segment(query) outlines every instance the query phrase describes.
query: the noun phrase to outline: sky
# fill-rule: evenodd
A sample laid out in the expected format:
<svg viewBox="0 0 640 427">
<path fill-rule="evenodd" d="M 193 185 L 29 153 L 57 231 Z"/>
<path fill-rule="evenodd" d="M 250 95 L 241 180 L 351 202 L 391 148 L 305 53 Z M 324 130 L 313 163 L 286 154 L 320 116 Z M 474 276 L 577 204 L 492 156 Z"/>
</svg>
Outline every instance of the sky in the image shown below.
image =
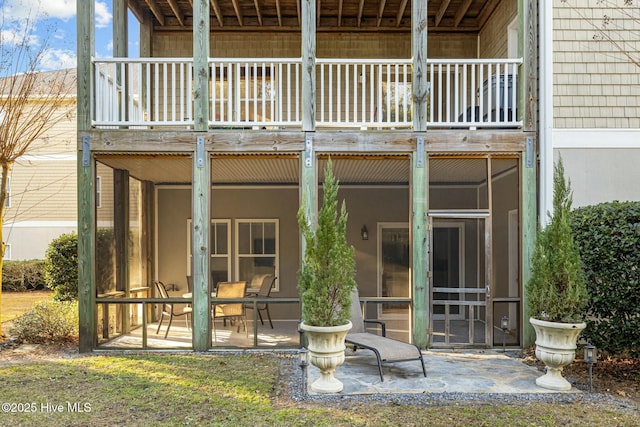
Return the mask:
<svg viewBox="0 0 640 427">
<path fill-rule="evenodd" d="M 44 50 L 39 69 L 43 71 L 75 67 L 77 55 L 76 42 L 76 0 L 0 0 L 0 48 L 8 49 L 15 43 L 25 39 L 25 28 L 33 28 L 28 35 L 30 41 L 36 50 Z M 107 0 L 95 0 L 95 7 L 95 41 L 96 57 L 112 57 L 112 2 Z M 138 50 L 137 39 L 138 31 L 136 18 L 129 14 L 129 56 L 136 57 Z"/>
</svg>

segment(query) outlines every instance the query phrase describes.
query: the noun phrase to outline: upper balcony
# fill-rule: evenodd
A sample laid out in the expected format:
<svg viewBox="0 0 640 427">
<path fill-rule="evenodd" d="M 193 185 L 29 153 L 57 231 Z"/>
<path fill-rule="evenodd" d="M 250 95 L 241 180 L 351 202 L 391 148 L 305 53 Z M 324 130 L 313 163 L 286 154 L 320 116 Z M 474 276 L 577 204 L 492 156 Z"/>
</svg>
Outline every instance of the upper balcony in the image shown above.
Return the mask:
<svg viewBox="0 0 640 427">
<path fill-rule="evenodd" d="M 204 71 L 202 58 L 208 57 L 207 125 L 209 129 L 359 129 L 467 129 L 521 129 L 525 112 L 517 110 L 523 89 L 524 61 L 516 52 L 526 52 L 517 16 L 527 14 L 522 3 L 509 0 L 429 1 L 420 6 L 404 0 L 362 1 L 267 0 L 258 2 L 210 0 L 208 32 L 200 33 L 194 23 L 203 3 L 184 0 L 130 0 L 118 7 L 128 7 L 140 24 L 140 58 L 129 58 L 120 34 L 127 31 L 127 14 L 119 11 L 118 29 L 114 26 L 114 58 L 91 58 L 91 84 L 86 84 L 91 127 L 105 129 L 194 129 L 197 118 L 199 131 L 204 123 L 202 110 L 195 111 L 195 94 L 203 90 L 203 71 L 194 79 L 194 55 L 199 58 L 198 65 Z M 89 71 L 89 55 L 81 59 Z M 417 32 L 411 28 L 419 21 L 421 29 Z M 314 63 L 315 75 L 307 75 Z M 420 119 L 414 121 L 414 105 Z M 415 63 L 413 57 L 426 59 Z"/>
<path fill-rule="evenodd" d="M 147 59 L 94 59 L 93 126 L 101 128 L 194 128 L 193 95 L 193 60 L 181 58 L 151 58 Z M 412 60 L 374 59 L 318 59 L 316 63 L 316 127 L 323 128 L 412 129 Z M 258 129 L 301 128 L 301 60 L 264 58 L 209 58 L 209 128 L 239 128 Z M 522 124 L 517 115 L 517 81 L 520 59 L 428 59 L 426 68 L 429 93 L 427 108 L 427 126 L 431 128 L 520 128 Z"/>
</svg>

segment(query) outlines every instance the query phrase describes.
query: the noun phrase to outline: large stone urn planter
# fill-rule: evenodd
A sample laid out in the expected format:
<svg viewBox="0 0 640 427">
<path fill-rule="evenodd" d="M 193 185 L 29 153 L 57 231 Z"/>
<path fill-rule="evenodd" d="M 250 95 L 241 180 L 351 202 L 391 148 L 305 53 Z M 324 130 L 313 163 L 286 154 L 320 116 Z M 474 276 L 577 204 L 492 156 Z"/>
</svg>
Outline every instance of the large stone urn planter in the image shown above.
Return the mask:
<svg viewBox="0 0 640 427">
<path fill-rule="evenodd" d="M 535 356 L 546 365 L 546 374 L 536 379 L 536 384 L 541 387 L 552 390 L 563 391 L 571 390 L 571 384 L 561 376 L 563 368 L 574 361 L 577 339 L 582 330 L 586 328 L 586 323 L 563 323 L 544 321 L 533 318 L 528 319 L 536 332 L 536 343 Z"/>
<path fill-rule="evenodd" d="M 319 393 L 336 393 L 342 391 L 343 387 L 342 383 L 334 377 L 334 373 L 337 367 L 343 363 L 345 359 L 345 338 L 352 325 L 351 321 L 346 325 L 328 327 L 310 326 L 302 322 L 300 326 L 307 338 L 310 362 L 320 370 L 321 376 L 311 384 L 311 391 Z"/>
</svg>

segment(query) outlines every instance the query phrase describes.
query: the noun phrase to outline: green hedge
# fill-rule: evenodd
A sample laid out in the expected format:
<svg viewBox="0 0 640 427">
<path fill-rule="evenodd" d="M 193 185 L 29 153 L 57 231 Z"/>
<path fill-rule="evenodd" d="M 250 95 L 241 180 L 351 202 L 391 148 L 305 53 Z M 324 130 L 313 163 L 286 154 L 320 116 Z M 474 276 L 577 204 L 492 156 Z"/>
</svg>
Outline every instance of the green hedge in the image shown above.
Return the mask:
<svg viewBox="0 0 640 427">
<path fill-rule="evenodd" d="M 4 261 L 2 269 L 2 291 L 19 292 L 33 290 L 42 290 L 47 288 L 46 282 L 44 276 L 44 260 L 30 260 L 28 261 Z"/>
<path fill-rule="evenodd" d="M 575 239 L 580 248 L 580 252 L 588 282 L 590 297 L 588 312 L 590 319 L 584 335 L 593 344 L 602 349 L 614 354 L 627 352 L 632 355 L 640 355 L 640 202 L 619 202 L 615 201 L 576 209 L 572 213 L 572 227 Z"/>
<path fill-rule="evenodd" d="M 45 264 L 45 277 L 48 285 L 54 292 L 54 299 L 61 301 L 69 301 L 78 299 L 78 272 L 77 249 L 77 234 L 73 233 L 61 235 L 50 243 L 46 251 Z"/>
</svg>

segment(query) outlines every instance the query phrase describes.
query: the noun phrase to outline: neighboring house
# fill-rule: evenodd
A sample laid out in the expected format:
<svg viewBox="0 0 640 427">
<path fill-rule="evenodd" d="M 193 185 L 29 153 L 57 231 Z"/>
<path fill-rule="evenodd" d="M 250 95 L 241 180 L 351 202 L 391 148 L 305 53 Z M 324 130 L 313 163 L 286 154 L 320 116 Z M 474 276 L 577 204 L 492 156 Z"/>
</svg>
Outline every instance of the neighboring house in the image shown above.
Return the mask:
<svg viewBox="0 0 640 427">
<path fill-rule="evenodd" d="M 424 347 L 490 347 L 503 344 L 502 318 L 507 318 L 508 345 L 523 346 L 529 339 L 523 293 L 536 226 L 537 114 L 546 104 L 538 104 L 537 0 L 485 0 L 457 1 L 315 2 L 310 0 L 242 3 L 216 0 L 114 2 L 114 58 L 94 58 L 94 2 L 78 2 L 78 154 L 80 351 L 102 348 L 187 348 L 198 350 L 228 346 L 297 347 L 299 310 L 296 285 L 302 246 L 295 216 L 301 206 L 315 216 L 325 164 L 330 156 L 349 212 L 348 241 L 355 246 L 359 292 L 366 301 L 366 317 L 387 321 L 389 334 Z M 217 335 L 213 340 L 210 313 L 217 302 L 210 292 L 220 280 L 247 280 L 268 272 L 278 277 L 269 302 L 276 329 L 251 323 L 247 335 L 216 319 Z M 164 302 L 151 284 L 157 279 L 168 285 L 172 303 L 191 304 L 193 329 L 187 329 L 178 317 L 165 339 L 152 307 Z M 140 58 L 129 58 L 126 49 L 127 5 L 140 22 Z M 101 208 L 96 210 L 96 176 L 101 176 Z"/>
<path fill-rule="evenodd" d="M 68 72 L 68 79 L 74 86 L 70 95 L 61 108 L 71 111 L 73 114 L 60 120 L 50 129 L 33 142 L 25 155 L 17 159 L 10 170 L 9 181 L 9 195 L 4 216 L 3 235 L 8 248 L 4 259 L 12 260 L 44 259 L 47 246 L 55 238 L 64 233 L 75 231 L 77 227 L 77 199 L 76 176 L 77 160 L 75 107 L 75 70 Z M 40 72 L 41 81 L 47 81 L 49 76 L 60 71 Z M 37 97 L 38 90 L 34 90 L 31 103 L 47 102 Z M 24 114 L 28 117 L 28 104 Z"/>
<path fill-rule="evenodd" d="M 603 2 L 596 0 L 567 0 L 566 2 L 554 1 L 553 22 L 546 37 L 553 37 L 553 80 L 542 88 L 541 97 L 546 102 L 545 111 L 552 114 L 546 136 L 548 146 L 552 146 L 556 158 L 561 154 L 574 191 L 574 206 L 584 206 L 612 200 L 640 200 L 640 97 L 640 39 L 637 34 L 640 29 L 640 8 L 639 4 L 625 5 L 623 1 Z M 605 16 L 609 24 L 604 25 Z"/>
</svg>

